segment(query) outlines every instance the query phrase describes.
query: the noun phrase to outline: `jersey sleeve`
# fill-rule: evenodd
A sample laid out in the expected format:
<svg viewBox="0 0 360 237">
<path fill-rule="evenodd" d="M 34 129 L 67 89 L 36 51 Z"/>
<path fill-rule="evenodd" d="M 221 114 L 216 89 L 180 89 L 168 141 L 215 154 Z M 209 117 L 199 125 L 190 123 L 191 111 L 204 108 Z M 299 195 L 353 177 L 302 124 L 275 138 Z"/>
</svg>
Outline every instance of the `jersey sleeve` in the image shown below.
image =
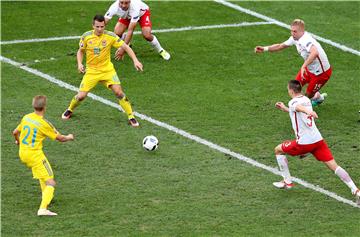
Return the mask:
<svg viewBox="0 0 360 237">
<path fill-rule="evenodd" d="M 296 112 L 296 106 L 299 105 L 299 101 L 297 100 L 293 100 L 289 101 L 289 102 L 288 106 L 290 111 L 295 112 Z"/>
<path fill-rule="evenodd" d="M 121 47 L 124 43 L 123 39 L 122 41 L 117 35 L 116 37 L 114 37 L 113 45 L 112 46 L 116 48 L 117 48 Z"/>
<path fill-rule="evenodd" d="M 21 131 L 23 126 L 23 118 L 20 123 L 17 125 L 16 130 Z"/>
<path fill-rule="evenodd" d="M 86 43 L 85 36 L 82 36 L 80 39 L 79 44 L 79 48 L 83 50 L 87 49 L 86 48 Z"/>
<path fill-rule="evenodd" d="M 41 131 L 42 133 L 48 137 L 53 140 L 55 140 L 57 136 L 59 133 L 56 129 L 49 121 L 45 120 L 44 126 L 42 126 Z"/>
<path fill-rule="evenodd" d="M 291 46 L 295 44 L 295 42 L 292 36 L 290 36 L 288 40 L 287 40 L 282 43 L 288 46 Z"/>
<path fill-rule="evenodd" d="M 110 7 L 107 12 L 106 12 L 104 16 L 105 18 L 110 20 L 116 13 L 118 8 L 118 3 L 119 5 L 118 1 L 115 1 Z"/>
</svg>

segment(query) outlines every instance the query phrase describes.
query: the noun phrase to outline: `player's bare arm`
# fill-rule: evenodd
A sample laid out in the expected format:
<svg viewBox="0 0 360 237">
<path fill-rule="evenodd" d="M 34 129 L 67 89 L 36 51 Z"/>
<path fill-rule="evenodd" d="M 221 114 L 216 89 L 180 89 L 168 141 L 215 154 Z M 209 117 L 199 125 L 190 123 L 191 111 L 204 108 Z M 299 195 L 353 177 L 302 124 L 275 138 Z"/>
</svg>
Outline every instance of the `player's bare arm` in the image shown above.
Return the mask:
<svg viewBox="0 0 360 237">
<path fill-rule="evenodd" d="M 310 53 L 309 57 L 305 60 L 301 68 L 301 76 L 303 77 L 306 70 L 305 70 L 308 65 L 312 63 L 319 54 L 317 49 L 313 44 L 310 49 Z"/>
<path fill-rule="evenodd" d="M 15 139 L 15 144 L 18 145 L 19 145 L 19 139 L 20 131 L 16 129 L 14 129 L 13 133 L 12 133 Z"/>
<path fill-rule="evenodd" d="M 71 134 L 66 135 L 58 134 L 56 138 L 57 141 L 61 142 L 65 142 L 74 140 L 74 136 L 75 135 Z"/>
<path fill-rule="evenodd" d="M 312 111 L 305 107 L 301 105 L 297 105 L 295 108 L 295 109 L 297 112 L 301 112 L 313 117 L 314 118 L 316 118 L 317 120 L 318 116 L 317 113 L 314 111 Z"/>
<path fill-rule="evenodd" d="M 137 22 L 130 22 L 130 24 L 129 24 L 126 36 L 124 40 L 125 43 L 128 44 L 130 43 L 134 32 L 135 28 L 137 24 Z"/>
<path fill-rule="evenodd" d="M 268 46 L 256 46 L 254 50 L 256 54 L 257 53 L 261 53 L 269 51 L 270 52 L 274 52 L 279 51 L 288 47 L 290 47 L 282 43 L 279 44 L 275 44 Z"/>
<path fill-rule="evenodd" d="M 117 50 L 121 49 L 125 51 L 130 57 L 133 60 L 134 66 L 138 71 L 143 71 L 143 66 L 139 61 L 136 56 L 133 50 L 125 43 Z"/>
<path fill-rule="evenodd" d="M 287 106 L 282 102 L 276 102 L 275 107 L 285 112 L 289 112 L 289 110 Z"/>
<path fill-rule="evenodd" d="M 85 68 L 83 64 L 82 65 L 84 55 L 84 51 L 81 49 L 80 48 L 77 52 L 77 57 L 78 71 L 81 73 L 85 73 Z"/>
</svg>

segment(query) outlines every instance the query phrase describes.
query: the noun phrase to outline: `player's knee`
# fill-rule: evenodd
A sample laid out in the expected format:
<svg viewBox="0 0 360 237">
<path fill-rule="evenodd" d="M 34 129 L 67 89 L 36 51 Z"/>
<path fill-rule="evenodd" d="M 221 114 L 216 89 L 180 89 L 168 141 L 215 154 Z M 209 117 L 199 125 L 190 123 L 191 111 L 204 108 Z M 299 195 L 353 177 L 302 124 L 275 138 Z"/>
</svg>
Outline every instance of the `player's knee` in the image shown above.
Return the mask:
<svg viewBox="0 0 360 237">
<path fill-rule="evenodd" d="M 116 97 L 121 100 L 122 99 L 126 96 L 125 95 L 122 91 L 119 91 L 115 93 Z"/>
<path fill-rule="evenodd" d="M 280 144 L 274 148 L 274 151 L 275 155 L 279 155 L 283 154 L 283 152 L 281 148 L 281 144 Z"/>
<path fill-rule="evenodd" d="M 76 97 L 78 101 L 82 101 L 86 98 L 86 94 L 78 94 Z"/>
<path fill-rule="evenodd" d="M 54 179 L 49 179 L 46 181 L 46 185 L 55 187 L 56 185 L 56 183 Z"/>
<path fill-rule="evenodd" d="M 153 39 L 153 35 L 149 32 L 143 32 L 143 35 L 144 39 L 151 42 Z"/>
</svg>

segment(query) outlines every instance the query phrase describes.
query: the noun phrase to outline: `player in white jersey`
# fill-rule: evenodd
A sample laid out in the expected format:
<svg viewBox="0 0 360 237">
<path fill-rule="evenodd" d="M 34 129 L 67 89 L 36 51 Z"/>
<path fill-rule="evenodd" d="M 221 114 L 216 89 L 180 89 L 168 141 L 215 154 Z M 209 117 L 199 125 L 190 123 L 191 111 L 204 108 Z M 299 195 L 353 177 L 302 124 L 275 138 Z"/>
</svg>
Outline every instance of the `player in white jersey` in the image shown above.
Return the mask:
<svg viewBox="0 0 360 237">
<path fill-rule="evenodd" d="M 319 43 L 307 32 L 305 32 L 305 23 L 299 19 L 295 19 L 291 25 L 291 36 L 287 41 L 269 46 L 256 46 L 255 51 L 256 53 L 260 53 L 268 51 L 271 52 L 279 51 L 289 47 L 295 45 L 299 54 L 304 60 L 304 62 L 296 77 L 296 80 L 300 81 L 302 86 L 308 84 L 305 95 L 312 100 L 312 105 L 317 105 L 323 102 L 324 98 L 327 94 L 320 94 L 319 91 L 327 82 L 330 78 L 332 71 L 329 61 L 325 52 Z"/>
<path fill-rule="evenodd" d="M 149 7 L 145 3 L 140 0 L 118 0 L 113 3 L 105 14 L 105 23 L 107 24 L 112 18 L 115 15 L 119 16 L 118 21 L 113 31 L 123 39 L 126 44 L 130 44 L 137 22 L 141 27 L 143 37 L 147 40 L 160 55 L 163 59 L 168 60 L 170 59 L 170 55 L 167 51 L 163 49 L 158 40 L 156 36 L 152 34 L 152 24 L 150 18 L 151 13 Z M 117 51 L 116 56 L 117 59 L 123 58 L 124 52 L 122 49 Z M 127 28 L 127 32 L 125 35 L 124 33 Z"/>
<path fill-rule="evenodd" d="M 296 80 L 291 80 L 288 84 L 288 91 L 289 95 L 292 99 L 289 102 L 288 107 L 282 102 L 277 102 L 275 106 L 282 111 L 289 113 L 296 139 L 291 141 L 285 141 L 281 144 L 275 147 L 275 153 L 278 165 L 283 177 L 282 181 L 272 183 L 276 188 L 289 189 L 293 187 L 292 181 L 288 166 L 288 161 L 285 155 L 286 154 L 293 156 L 297 156 L 311 153 L 317 160 L 321 161 L 339 177 L 351 190 L 352 194 L 356 196 L 357 205 L 360 205 L 360 191 L 354 183 L 348 173 L 342 168 L 338 166 L 332 155 L 330 150 L 321 135 L 315 124 L 314 119 L 319 117 L 318 116 L 315 111 L 313 111 L 310 99 L 306 97 L 301 93 L 302 87 L 300 82 Z"/>
</svg>

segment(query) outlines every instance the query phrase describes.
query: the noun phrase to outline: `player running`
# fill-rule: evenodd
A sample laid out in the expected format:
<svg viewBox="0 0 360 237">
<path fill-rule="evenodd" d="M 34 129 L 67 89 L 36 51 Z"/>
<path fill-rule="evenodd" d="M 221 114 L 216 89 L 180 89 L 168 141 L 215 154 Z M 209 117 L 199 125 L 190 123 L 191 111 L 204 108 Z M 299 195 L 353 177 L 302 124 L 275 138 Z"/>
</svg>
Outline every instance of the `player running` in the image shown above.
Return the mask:
<svg viewBox="0 0 360 237">
<path fill-rule="evenodd" d="M 48 206 L 53 198 L 56 183 L 54 179 L 54 175 L 51 166 L 46 157 L 42 149 L 42 143 L 45 138 L 48 137 L 53 140 L 57 140 L 63 142 L 74 140 L 74 136 L 71 134 L 65 136 L 60 134 L 53 126 L 53 125 L 44 118 L 46 107 L 46 96 L 39 95 L 33 98 L 32 104 L 35 111 L 32 113 L 25 115 L 22 119 L 20 123 L 13 132 L 16 144 L 19 145 L 19 156 L 22 162 L 27 166 L 32 169 L 33 178 L 39 180 L 42 193 L 42 200 L 37 213 L 38 216 L 55 216 L 58 214 L 47 209 Z"/>
<path fill-rule="evenodd" d="M 144 39 L 148 41 L 164 60 L 170 60 L 170 54 L 165 50 L 161 46 L 156 36 L 152 34 L 152 24 L 150 19 L 150 15 L 151 15 L 149 6 L 140 0 L 117 0 L 112 4 L 108 10 L 105 15 L 105 20 L 106 24 L 111 20 L 114 15 L 116 15 L 120 17 L 113 31 L 118 35 L 124 40 L 126 44 L 130 44 L 137 22 L 140 25 Z M 117 53 L 116 58 L 119 59 L 123 57 L 124 51 L 120 49 Z M 127 32 L 125 35 L 124 33 L 127 28 Z"/>
<path fill-rule="evenodd" d="M 295 79 L 299 81 L 303 87 L 307 83 L 308 85 L 305 95 L 311 99 L 313 107 L 323 102 L 327 95 L 326 93 L 320 94 L 319 91 L 327 82 L 330 78 L 332 71 L 329 61 L 325 52 L 319 43 L 307 32 L 305 32 L 305 23 L 299 19 L 295 19 L 291 25 L 291 35 L 289 39 L 282 43 L 275 44 L 268 46 L 256 46 L 255 51 L 256 53 L 271 52 L 279 51 L 289 47 L 295 45 L 299 54 L 304 60 L 304 62 Z"/>
<path fill-rule="evenodd" d="M 138 127 L 139 125 L 133 113 L 131 105 L 128 99 L 121 88 L 120 81 L 115 70 L 110 58 L 111 48 L 114 47 L 126 51 L 133 61 L 135 68 L 139 71 L 143 71 L 143 65 L 138 60 L 132 49 L 120 39 L 117 35 L 112 32 L 105 30 L 105 18 L 101 15 L 96 15 L 93 19 L 93 30 L 85 33 L 81 37 L 77 54 L 78 71 L 85 74 L 80 85 L 79 92 L 71 101 L 70 105 L 62 115 L 62 119 L 67 120 L 72 116 L 74 110 L 86 97 L 90 90 L 96 86 L 98 82 L 102 83 L 108 88 L 112 90 L 119 101 L 119 103 L 127 115 L 129 124 L 133 127 Z M 86 52 L 86 70 L 82 63 L 84 55 Z"/>
<path fill-rule="evenodd" d="M 293 187 L 292 181 L 288 166 L 288 161 L 285 155 L 286 154 L 293 156 L 303 155 L 309 153 L 313 154 L 316 159 L 322 162 L 338 176 L 350 189 L 353 195 L 355 195 L 357 204 L 360 205 L 360 191 L 354 183 L 349 175 L 342 167 L 338 166 L 333 157 L 331 152 L 316 126 L 314 119 L 318 117 L 315 111 L 313 111 L 310 100 L 301 93 L 302 87 L 299 81 L 295 80 L 291 80 L 288 84 L 288 93 L 291 98 L 288 104 L 289 107 L 285 106 L 283 102 L 276 102 L 276 108 L 289 113 L 291 120 L 293 129 L 295 133 L 296 139 L 291 141 L 285 141 L 281 144 L 275 147 L 275 153 L 278 165 L 284 179 L 282 181 L 272 183 L 275 187 L 283 189 L 289 189 Z"/>
</svg>

